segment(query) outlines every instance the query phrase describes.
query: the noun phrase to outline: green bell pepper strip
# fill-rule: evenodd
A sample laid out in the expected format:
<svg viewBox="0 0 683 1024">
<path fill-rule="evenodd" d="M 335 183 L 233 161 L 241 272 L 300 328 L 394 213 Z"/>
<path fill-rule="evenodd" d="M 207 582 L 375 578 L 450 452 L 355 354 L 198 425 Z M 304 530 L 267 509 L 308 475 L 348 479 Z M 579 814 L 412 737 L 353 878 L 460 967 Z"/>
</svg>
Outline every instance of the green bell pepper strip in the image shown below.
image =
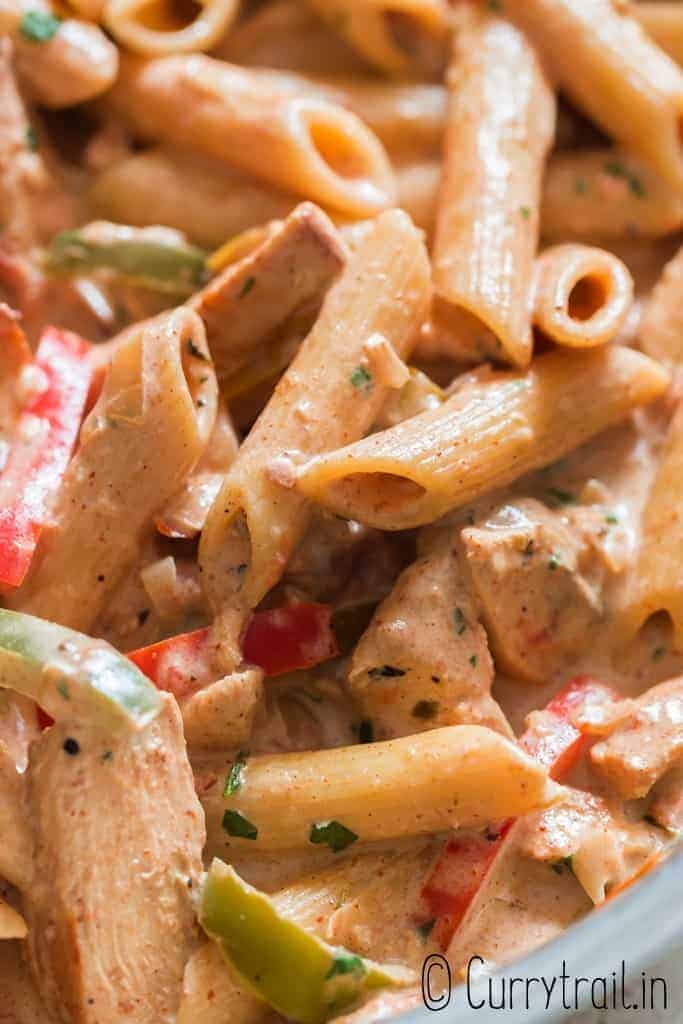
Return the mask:
<svg viewBox="0 0 683 1024">
<path fill-rule="evenodd" d="M 80 230 L 65 230 L 56 235 L 49 244 L 46 255 L 47 269 L 52 272 L 73 275 L 82 275 L 100 269 L 109 270 L 126 280 L 159 291 L 177 294 L 192 294 L 210 275 L 206 266 L 206 252 L 192 245 L 143 239 L 113 239 L 106 241 L 93 241 Z"/>
<path fill-rule="evenodd" d="M 80 716 L 110 730 L 125 728 L 142 729 L 161 711 L 164 697 L 137 667 L 108 644 L 55 624 L 23 613 L 0 609 L 0 686 L 17 691 L 33 699 L 55 720 Z"/>
<path fill-rule="evenodd" d="M 244 986 L 290 1020 L 302 1024 L 322 1024 L 372 990 L 388 986 L 403 986 L 415 982 L 414 972 L 401 967 L 379 965 L 339 947 L 335 948 L 280 914 L 270 898 L 252 887 L 219 859 L 214 859 L 205 881 L 200 900 L 199 919 L 206 933 L 218 943 L 229 964 Z"/>
</svg>

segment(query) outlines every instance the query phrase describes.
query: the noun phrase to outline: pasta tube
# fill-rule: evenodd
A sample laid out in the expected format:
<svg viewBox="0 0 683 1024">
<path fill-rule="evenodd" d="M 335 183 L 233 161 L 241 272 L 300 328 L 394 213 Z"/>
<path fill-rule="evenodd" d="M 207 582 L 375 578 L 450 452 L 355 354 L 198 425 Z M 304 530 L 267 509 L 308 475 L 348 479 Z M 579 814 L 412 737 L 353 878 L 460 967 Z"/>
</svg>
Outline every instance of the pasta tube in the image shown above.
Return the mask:
<svg viewBox="0 0 683 1024">
<path fill-rule="evenodd" d="M 371 216 L 392 203 L 395 188 L 390 165 L 381 144 L 356 116 L 340 107 L 322 101 L 279 93 L 261 82 L 256 73 L 202 55 L 174 56 L 144 61 L 126 58 L 108 102 L 128 125 L 141 135 L 176 145 L 190 147 L 250 173 L 280 188 L 288 189 L 355 217 Z"/>
<path fill-rule="evenodd" d="M 630 237 L 656 238 L 677 231 L 683 224 L 683 197 L 639 158 L 616 149 L 601 148 L 556 154 L 550 159 L 544 184 L 541 214 L 541 233 L 545 239 L 563 241 L 570 239 L 609 240 Z"/>
<path fill-rule="evenodd" d="M 95 214 L 115 222 L 143 227 L 163 224 L 181 231 L 199 245 L 212 248 L 256 225 L 287 216 L 297 203 L 296 197 L 260 183 L 211 159 L 196 154 L 153 148 L 119 161 L 94 178 L 88 194 L 89 203 Z"/>
<path fill-rule="evenodd" d="M 14 608 L 87 632 L 121 579 L 136 559 L 142 536 L 152 517 L 176 492 L 201 455 L 216 416 L 217 388 L 209 359 L 201 321 L 192 311 L 181 308 L 133 331 L 125 343 L 116 349 L 100 396 L 81 429 L 79 449 L 69 465 L 53 510 L 54 526 L 42 535 L 27 580 L 6 601 Z"/>
<path fill-rule="evenodd" d="M 48 0 L 0 0 L 0 34 L 9 34 L 13 40 L 18 73 L 36 102 L 51 108 L 67 107 L 92 99 L 106 91 L 116 78 L 118 67 L 118 50 L 97 25 L 75 19 L 60 20 Z"/>
<path fill-rule="evenodd" d="M 362 56 L 373 65 L 386 72 L 397 74 L 418 73 L 436 76 L 442 70 L 446 60 L 449 30 L 448 7 L 440 0 L 333 0 L 308 0 L 311 7 Z"/>
<path fill-rule="evenodd" d="M 632 574 L 625 601 L 624 621 L 626 629 L 632 636 L 649 617 L 659 612 L 666 612 L 671 620 L 676 648 L 680 650 L 683 643 L 683 592 L 678 554 L 683 543 L 683 523 L 681 519 L 681 489 L 683 482 L 683 407 L 680 407 L 671 423 L 656 477 L 645 508 L 640 549 L 636 566 Z"/>
<path fill-rule="evenodd" d="M 683 147 L 681 126 L 683 117 L 683 72 L 646 34 L 634 19 L 620 12 L 612 0 L 526 0 L 522 3 L 507 4 L 506 14 L 525 31 L 548 60 L 549 67 L 561 89 L 610 136 L 650 164 L 673 189 L 683 193 Z"/>
<path fill-rule="evenodd" d="M 323 843 L 338 851 L 356 841 L 368 842 L 428 834 L 453 828 L 481 826 L 552 804 L 562 791 L 515 743 L 482 726 L 467 725 L 446 727 L 399 739 L 327 750 L 249 758 L 244 769 L 242 785 L 225 799 L 217 785 L 202 797 L 211 850 L 240 849 L 249 843 L 257 850 L 295 849 Z"/>
<path fill-rule="evenodd" d="M 554 351 L 535 360 L 527 372 L 493 373 L 458 391 L 442 406 L 349 446 L 312 459 L 298 472 L 297 491 L 336 513 L 382 529 L 400 530 L 428 523 L 492 490 L 506 486 L 525 473 L 548 465 L 598 433 L 623 419 L 634 408 L 658 398 L 667 388 L 668 375 L 662 367 L 633 350 L 616 346 L 582 352 Z"/>
<path fill-rule="evenodd" d="M 554 134 L 555 100 L 533 48 L 516 28 L 497 17 L 470 8 L 456 39 L 453 61 L 449 71 L 449 107 L 444 166 L 437 215 L 433 257 L 434 279 L 433 333 L 447 337 L 442 346 L 455 358 L 479 361 L 489 355 L 523 367 L 531 359 L 531 278 L 538 237 L 541 179 L 545 158 Z"/>
<path fill-rule="evenodd" d="M 637 3 L 630 3 L 628 10 L 629 15 L 637 20 L 648 35 L 652 39 L 674 60 L 679 64 L 683 64 L 683 10 L 678 2 L 662 2 Z"/>
<path fill-rule="evenodd" d="M 204 0 L 191 8 L 193 16 L 187 23 L 177 17 L 178 6 L 167 0 L 155 0 L 151 4 L 142 0 L 108 0 L 104 10 L 104 23 L 115 39 L 134 53 L 150 57 L 207 50 L 219 41 L 236 17 L 239 5 L 238 0 Z"/>
<path fill-rule="evenodd" d="M 615 337 L 625 322 L 633 301 L 633 281 L 627 267 L 613 254 L 601 249 L 568 243 L 547 249 L 538 260 L 534 310 L 534 322 L 544 333 L 558 344 L 581 348 L 604 344 Z"/>
<path fill-rule="evenodd" d="M 278 580 L 309 519 L 307 504 L 294 487 L 295 461 L 363 435 L 372 424 L 392 383 L 389 375 L 393 359 L 408 355 L 429 300 L 429 265 L 421 236 L 402 211 L 390 211 L 379 217 L 365 243 L 351 259 L 335 287 L 329 292 L 319 317 L 245 441 L 210 512 L 201 540 L 199 555 L 204 590 L 218 617 L 213 629 L 227 662 L 233 666 L 241 657 L 237 640 L 247 615 Z"/>
<path fill-rule="evenodd" d="M 671 369 L 683 364 L 683 309 L 680 299 L 683 288 L 683 247 L 675 255 L 666 265 L 647 302 L 640 327 L 639 336 L 640 345 L 645 352 L 653 358 L 659 360 Z"/>
</svg>

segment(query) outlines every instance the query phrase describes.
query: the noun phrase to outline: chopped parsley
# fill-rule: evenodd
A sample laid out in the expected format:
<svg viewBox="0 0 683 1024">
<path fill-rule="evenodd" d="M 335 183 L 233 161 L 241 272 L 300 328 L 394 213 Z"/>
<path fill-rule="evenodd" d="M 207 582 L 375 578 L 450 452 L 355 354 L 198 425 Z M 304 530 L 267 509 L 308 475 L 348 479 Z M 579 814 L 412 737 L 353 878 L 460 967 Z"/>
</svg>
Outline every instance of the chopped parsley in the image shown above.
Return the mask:
<svg viewBox="0 0 683 1024">
<path fill-rule="evenodd" d="M 223 793 L 225 799 L 240 789 L 244 783 L 245 776 L 244 771 L 246 764 L 247 752 L 240 751 L 237 756 L 228 773 L 225 782 Z"/>
<path fill-rule="evenodd" d="M 575 194 L 580 195 L 586 195 L 588 191 L 588 183 L 586 179 L 582 177 L 578 177 L 575 181 L 574 186 L 574 190 Z"/>
<path fill-rule="evenodd" d="M 462 635 L 467 628 L 467 623 L 464 614 L 460 608 L 456 607 L 454 611 L 454 619 L 457 635 Z"/>
<path fill-rule="evenodd" d="M 230 836 L 254 840 L 258 837 L 258 828 L 238 811 L 234 810 L 225 810 L 222 821 L 222 828 Z"/>
<path fill-rule="evenodd" d="M 520 206 L 519 211 L 520 215 L 525 219 L 529 219 L 530 215 L 531 215 L 531 211 L 530 207 L 526 206 Z"/>
<path fill-rule="evenodd" d="M 573 856 L 571 855 L 564 858 L 563 859 L 563 864 L 571 870 L 573 870 Z"/>
<path fill-rule="evenodd" d="M 58 692 L 63 699 L 68 701 L 71 700 L 71 696 L 67 682 L 62 678 L 57 684 L 56 688 Z"/>
<path fill-rule="evenodd" d="M 366 968 L 363 959 L 359 956 L 341 949 L 334 954 L 332 965 L 324 978 L 327 980 L 337 975 L 346 975 L 350 974 L 356 977 L 361 977 L 365 974 Z"/>
<path fill-rule="evenodd" d="M 652 660 L 658 661 L 664 656 L 666 652 L 666 647 L 658 646 L 653 650 L 652 655 Z"/>
<path fill-rule="evenodd" d="M 494 13 L 498 13 L 502 12 L 503 8 L 502 0 L 488 0 L 488 10 Z"/>
<path fill-rule="evenodd" d="M 32 152 L 36 152 L 39 147 L 39 138 L 36 130 L 32 125 L 28 125 L 25 135 L 26 147 Z"/>
<path fill-rule="evenodd" d="M 361 391 L 368 391 L 372 389 L 373 385 L 373 380 L 372 375 L 366 367 L 359 365 L 353 371 L 350 377 L 350 382 L 355 389 Z"/>
<path fill-rule="evenodd" d="M 560 564 L 560 557 L 555 553 L 553 553 L 550 558 L 548 564 L 548 569 L 551 571 L 556 571 Z"/>
<path fill-rule="evenodd" d="M 614 513 L 610 513 L 605 516 L 605 522 L 611 525 L 615 525 L 619 523 L 618 517 Z"/>
<path fill-rule="evenodd" d="M 242 298 L 249 294 L 253 288 L 256 280 L 254 276 L 250 276 L 246 278 L 246 279 L 239 293 L 238 298 Z"/>
<path fill-rule="evenodd" d="M 336 820 L 331 820 L 314 823 L 311 827 L 308 840 L 314 845 L 328 845 L 333 852 L 340 852 L 359 839 L 358 835 Z"/>
<path fill-rule="evenodd" d="M 624 164 L 619 161 L 609 161 L 604 166 L 605 172 L 613 177 L 626 181 L 633 195 L 642 199 L 645 195 L 645 189 L 641 180 L 627 168 Z"/>
<path fill-rule="evenodd" d="M 388 677 L 386 678 L 397 677 L 401 677 L 405 675 L 406 671 L 394 666 L 384 664 L 383 666 L 373 668 L 369 670 L 368 674 L 371 678 Z"/>
<path fill-rule="evenodd" d="M 559 488 L 551 487 L 553 488 L 548 488 L 547 492 L 548 496 L 554 500 L 557 504 L 564 505 L 569 504 L 575 501 L 574 495 L 569 491 Z"/>
<path fill-rule="evenodd" d="M 60 28 L 61 20 L 49 12 L 38 10 L 29 10 L 24 15 L 19 25 L 20 32 L 28 41 L 39 43 L 46 42 L 52 39 Z"/>
<path fill-rule="evenodd" d="M 374 730 L 372 721 L 369 719 L 363 719 L 360 723 L 358 730 L 359 743 L 372 743 L 374 738 Z"/>
<path fill-rule="evenodd" d="M 417 718 L 427 720 L 434 718 L 437 714 L 439 709 L 439 704 L 437 701 L 421 700 L 414 705 L 412 711 L 412 715 Z"/>
<path fill-rule="evenodd" d="M 469 662 L 472 667 L 476 667 L 477 663 L 477 656 L 476 654 L 472 654 L 469 658 Z"/>
<path fill-rule="evenodd" d="M 435 918 L 417 925 L 416 929 L 423 941 L 427 939 L 433 929 L 436 922 Z"/>
<path fill-rule="evenodd" d="M 101 761 L 105 763 L 113 761 L 114 755 L 112 750 L 108 750 L 103 753 L 101 757 Z"/>
<path fill-rule="evenodd" d="M 191 338 L 187 343 L 187 349 L 190 355 L 201 360 L 206 362 L 210 361 L 209 359 L 201 350 L 195 343 Z"/>
</svg>

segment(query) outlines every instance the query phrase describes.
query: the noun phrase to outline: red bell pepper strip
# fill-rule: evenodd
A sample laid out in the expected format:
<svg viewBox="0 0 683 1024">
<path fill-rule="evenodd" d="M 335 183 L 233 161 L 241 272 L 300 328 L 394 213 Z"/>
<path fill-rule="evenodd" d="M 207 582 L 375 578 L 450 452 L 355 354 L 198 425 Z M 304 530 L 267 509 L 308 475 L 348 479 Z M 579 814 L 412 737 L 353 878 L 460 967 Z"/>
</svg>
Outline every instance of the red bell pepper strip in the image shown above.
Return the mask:
<svg viewBox="0 0 683 1024">
<path fill-rule="evenodd" d="M 26 405 L 18 419 L 7 463 L 0 477 L 0 584 L 19 587 L 26 575 L 41 532 L 49 513 L 49 505 L 59 487 L 78 436 L 91 376 L 91 369 L 86 356 L 91 346 L 76 334 L 50 326 L 44 331 L 37 351 L 34 365 L 44 374 L 46 387 Z"/>
<path fill-rule="evenodd" d="M 421 890 L 427 918 L 435 921 L 431 934 L 442 949 L 446 949 L 488 874 L 515 820 L 509 819 L 498 827 L 493 835 L 484 836 L 470 834 L 456 835 L 449 840 Z M 616 699 L 616 693 L 612 689 L 587 676 L 575 678 L 551 701 L 521 737 L 520 743 L 530 756 L 541 763 L 555 781 L 566 775 L 583 754 L 591 739 L 571 722 L 572 715 L 587 704 Z"/>
<path fill-rule="evenodd" d="M 309 668 L 336 655 L 338 651 L 335 637 L 331 624 L 331 607 L 322 604 L 302 602 L 258 612 L 253 615 L 247 628 L 243 643 L 243 652 L 245 660 L 261 667 L 269 677 L 298 669 Z M 128 656 L 160 689 L 169 690 L 179 699 L 185 698 L 211 680 L 211 671 L 208 654 L 209 629 L 205 628 L 179 635 L 131 652 Z"/>
</svg>

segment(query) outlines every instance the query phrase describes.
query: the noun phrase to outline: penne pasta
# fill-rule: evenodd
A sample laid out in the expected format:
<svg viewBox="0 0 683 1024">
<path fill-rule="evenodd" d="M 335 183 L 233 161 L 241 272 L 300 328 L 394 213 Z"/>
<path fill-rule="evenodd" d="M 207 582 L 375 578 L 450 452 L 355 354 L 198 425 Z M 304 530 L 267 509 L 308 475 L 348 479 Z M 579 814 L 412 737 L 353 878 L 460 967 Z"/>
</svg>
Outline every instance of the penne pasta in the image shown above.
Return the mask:
<svg viewBox="0 0 683 1024">
<path fill-rule="evenodd" d="M 279 68 L 324 75 L 367 73 L 369 68 L 359 55 L 337 34 L 304 5 L 294 0 L 275 0 L 259 8 L 229 31 L 213 51 L 214 56 L 232 63 L 261 68 Z"/>
<path fill-rule="evenodd" d="M 0 0 L 0 34 L 8 34 L 13 38 L 18 73 L 35 101 L 50 108 L 68 107 L 92 99 L 106 91 L 115 80 L 118 68 L 118 50 L 97 25 L 76 19 L 56 20 L 54 8 L 45 0 Z M 46 21 L 50 27 L 47 34 L 31 29 L 37 18 Z"/>
<path fill-rule="evenodd" d="M 676 254 L 665 266 L 659 279 L 649 296 L 642 319 L 639 332 L 640 347 L 649 355 L 673 369 L 683 364 L 683 310 L 680 299 L 683 286 L 683 249 L 680 249 Z"/>
<path fill-rule="evenodd" d="M 616 256 L 602 249 L 569 243 L 546 249 L 537 261 L 537 278 L 534 303 L 534 324 L 559 345 L 582 348 L 603 344 L 615 338 L 625 322 L 633 301 L 633 281 L 627 268 Z"/>
<path fill-rule="evenodd" d="M 340 515 L 383 529 L 401 530 L 432 522 L 446 513 L 513 481 L 528 471 L 548 465 L 599 432 L 623 419 L 632 409 L 660 397 L 668 385 L 668 375 L 662 367 L 638 353 L 620 346 L 581 352 L 555 351 L 537 358 L 527 372 L 502 372 L 486 376 L 457 392 L 440 407 L 339 450 L 313 458 L 298 471 L 297 488 L 300 493 Z"/>
<path fill-rule="evenodd" d="M 637 22 L 610 0 L 525 0 L 525 3 L 510 4 L 506 13 L 524 30 L 546 58 L 559 87 L 612 138 L 647 161 L 673 189 L 683 193 L 683 146 L 681 125 L 683 117 L 683 72 L 645 33 Z"/>
<path fill-rule="evenodd" d="M 153 148 L 132 155 L 108 168 L 94 178 L 90 186 L 88 197 L 94 215 L 118 222 L 142 227 L 163 224 L 181 231 L 198 244 L 212 248 L 254 226 L 286 217 L 296 205 L 297 197 L 263 184 L 210 158 L 205 158 L 193 153 L 160 148 Z"/>
<path fill-rule="evenodd" d="M 437 75 L 446 63 L 449 31 L 449 14 L 447 5 L 440 0 L 333 0 L 308 0 L 310 6 L 359 53 L 372 65 L 386 72 L 394 74 L 420 73 L 426 75 Z"/>
<path fill-rule="evenodd" d="M 544 185 L 541 212 L 541 234 L 547 240 L 611 240 L 623 238 L 655 238 L 675 232 L 683 226 L 683 196 L 668 184 L 648 165 L 639 158 L 616 149 L 598 148 L 556 154 L 550 159 Z"/>
<path fill-rule="evenodd" d="M 123 61 L 119 78 L 108 98 L 109 106 L 140 135 L 180 146 L 195 147 L 198 151 L 250 173 L 278 187 L 288 189 L 355 217 L 371 215 L 390 205 L 394 197 L 394 183 L 390 165 L 381 144 L 359 119 L 344 109 L 322 101 L 280 94 L 260 81 L 256 73 L 200 55 L 166 57 L 144 62 L 130 58 Z"/>
<path fill-rule="evenodd" d="M 457 35 L 449 75 L 449 108 L 443 174 L 437 213 L 433 258 L 435 294 L 431 330 L 438 337 L 445 337 L 439 346 L 457 359 L 479 361 L 490 356 L 524 367 L 531 359 L 531 272 L 538 238 L 541 176 L 555 124 L 555 100 L 533 48 L 516 28 L 497 17 L 470 8 Z"/>
<path fill-rule="evenodd" d="M 683 64 L 683 11 L 679 3 L 670 0 L 663 2 L 650 0 L 646 3 L 630 3 L 628 7 L 629 15 L 638 21 L 649 37 L 655 41 L 669 56 L 679 64 Z"/>
<path fill-rule="evenodd" d="M 249 610 L 254 608 L 278 579 L 307 525 L 309 514 L 306 502 L 294 487 L 295 461 L 363 435 L 372 424 L 391 385 L 382 364 L 407 355 L 424 316 L 429 296 L 429 266 L 421 237 L 404 213 L 393 211 L 383 214 L 328 296 L 319 317 L 245 441 L 209 515 L 199 548 L 204 590 L 217 616 L 213 631 L 228 669 L 241 659 L 237 641 Z"/>
<path fill-rule="evenodd" d="M 632 572 L 624 601 L 623 625 L 628 635 L 633 636 L 650 617 L 661 611 L 670 617 L 676 649 L 683 645 L 683 595 L 677 558 L 675 554 L 683 543 L 683 525 L 679 495 L 683 481 L 683 408 L 679 408 L 670 425 L 657 473 L 649 495 L 643 518 L 641 542 L 637 562 Z"/>
<path fill-rule="evenodd" d="M 0 940 L 21 939 L 25 939 L 27 935 L 27 926 L 22 916 L 11 906 L 0 897 Z"/>
<path fill-rule="evenodd" d="M 115 40 L 134 53 L 149 57 L 208 50 L 220 40 L 237 16 L 240 0 L 205 0 L 191 8 L 191 15 L 188 19 L 178 17 L 178 6 L 167 0 L 107 0 L 103 14 L 103 21 Z"/>
<path fill-rule="evenodd" d="M 483 726 L 450 726 L 424 733 L 379 743 L 292 754 L 253 757 L 247 761 L 242 786 L 226 799 L 217 786 L 201 797 L 207 818 L 208 847 L 211 853 L 224 853 L 226 846 L 239 852 L 248 841 L 222 829 L 222 821 L 235 814 L 252 825 L 257 833 L 251 844 L 256 850 L 304 849 L 322 841 L 315 829 L 335 823 L 352 834 L 352 841 L 368 842 L 421 835 L 459 827 L 477 827 L 554 803 L 562 791 L 516 744 Z"/>
<path fill-rule="evenodd" d="M 108 598 L 136 558 L 146 523 L 176 492 L 200 456 L 210 434 L 216 416 L 217 388 L 208 357 L 201 320 L 189 310 L 179 309 L 134 332 L 115 352 L 100 396 L 81 429 L 79 450 L 68 468 L 53 511 L 54 525 L 43 533 L 26 582 L 6 600 L 16 608 L 79 629 L 88 629 L 102 610 Z M 79 529 L 73 528 L 73 516 L 78 515 Z"/>
</svg>

